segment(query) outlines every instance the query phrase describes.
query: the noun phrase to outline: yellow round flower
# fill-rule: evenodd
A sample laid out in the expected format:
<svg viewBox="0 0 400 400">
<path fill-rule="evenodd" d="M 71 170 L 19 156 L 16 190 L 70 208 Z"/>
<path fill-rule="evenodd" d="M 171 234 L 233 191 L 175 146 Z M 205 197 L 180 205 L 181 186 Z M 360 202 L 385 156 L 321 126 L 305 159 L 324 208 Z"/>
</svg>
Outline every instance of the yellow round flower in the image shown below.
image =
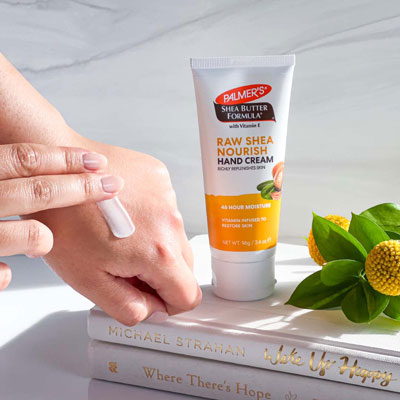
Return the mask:
<svg viewBox="0 0 400 400">
<path fill-rule="evenodd" d="M 367 278 L 372 287 L 379 292 L 391 296 L 400 296 L 400 241 L 394 240 L 388 240 L 380 243 L 373 248 L 368 255 L 365 264 L 365 269 Z"/>
<path fill-rule="evenodd" d="M 321 254 L 317 246 L 311 229 L 310 231 L 308 241 L 308 245 L 309 253 L 313 260 L 320 266 L 325 265 L 326 261 Z M 334 223 L 347 231 L 348 231 L 350 222 L 347 218 L 337 215 L 329 215 L 324 218 Z"/>
</svg>

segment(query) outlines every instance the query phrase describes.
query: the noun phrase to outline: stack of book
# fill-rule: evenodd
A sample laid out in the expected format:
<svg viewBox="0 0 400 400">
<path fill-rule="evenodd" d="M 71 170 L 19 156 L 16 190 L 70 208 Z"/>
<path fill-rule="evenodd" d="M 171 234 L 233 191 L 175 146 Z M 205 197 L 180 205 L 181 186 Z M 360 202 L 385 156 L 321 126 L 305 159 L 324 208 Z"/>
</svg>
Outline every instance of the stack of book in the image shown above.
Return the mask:
<svg viewBox="0 0 400 400">
<path fill-rule="evenodd" d="M 222 400 L 233 399 L 333 400 L 342 399 L 384 400 L 398 399 L 400 391 L 400 323 L 384 317 L 379 318 L 369 325 L 358 325 L 347 321 L 340 311 L 319 311 L 301 310 L 284 304 L 298 283 L 317 268 L 308 260 L 306 247 L 301 246 L 279 245 L 277 259 L 277 287 L 274 295 L 267 299 L 255 302 L 232 302 L 215 297 L 209 286 L 203 285 L 203 302 L 193 311 L 172 317 L 162 324 L 144 322 L 134 327 L 127 327 L 110 318 L 98 308 L 92 309 L 88 319 L 88 332 L 92 339 L 89 350 L 90 370 L 93 378 Z M 211 277 L 207 236 L 192 239 L 196 262 L 195 269 L 201 284 Z"/>
</svg>

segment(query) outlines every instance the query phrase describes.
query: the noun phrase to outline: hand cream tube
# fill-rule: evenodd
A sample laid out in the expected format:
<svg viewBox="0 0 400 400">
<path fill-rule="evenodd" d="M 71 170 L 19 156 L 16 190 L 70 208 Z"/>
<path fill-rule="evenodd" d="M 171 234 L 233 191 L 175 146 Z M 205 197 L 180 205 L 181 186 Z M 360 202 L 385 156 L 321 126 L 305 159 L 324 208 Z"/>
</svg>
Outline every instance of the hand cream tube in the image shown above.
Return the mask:
<svg viewBox="0 0 400 400">
<path fill-rule="evenodd" d="M 295 59 L 294 55 L 273 56 L 197 58 L 190 59 L 194 79 L 200 135 L 209 237 L 211 249 L 214 293 L 221 298 L 239 301 L 251 301 L 264 298 L 272 294 L 275 286 L 274 259 L 278 235 L 286 138 L 291 88 Z"/>
</svg>

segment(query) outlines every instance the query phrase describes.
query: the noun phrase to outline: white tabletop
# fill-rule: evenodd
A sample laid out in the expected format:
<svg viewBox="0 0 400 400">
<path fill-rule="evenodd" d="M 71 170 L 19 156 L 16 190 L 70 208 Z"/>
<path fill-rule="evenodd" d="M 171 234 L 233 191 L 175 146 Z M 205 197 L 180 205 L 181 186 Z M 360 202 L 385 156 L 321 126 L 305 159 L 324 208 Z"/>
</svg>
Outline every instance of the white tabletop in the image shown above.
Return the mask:
<svg viewBox="0 0 400 400">
<path fill-rule="evenodd" d="M 105 399 L 122 400 L 129 399 L 164 400 L 189 398 L 196 399 L 191 397 L 141 388 L 93 380 L 87 377 L 87 347 L 89 339 L 86 332 L 86 321 L 87 311 L 93 304 L 66 285 L 39 259 L 33 260 L 20 255 L 1 260 L 11 265 L 13 272 L 12 284 L 0 295 L 0 400 L 42 400 L 46 399 L 57 400 Z M 278 259 L 282 261 L 287 258 L 300 259 L 306 257 L 306 247 L 302 246 L 281 245 L 282 252 L 278 250 Z M 210 270 L 199 267 L 201 257 L 196 251 L 196 240 L 204 241 L 204 237 L 196 237 L 192 243 L 195 251 L 196 265 L 196 276 L 201 284 L 210 283 Z"/>
</svg>

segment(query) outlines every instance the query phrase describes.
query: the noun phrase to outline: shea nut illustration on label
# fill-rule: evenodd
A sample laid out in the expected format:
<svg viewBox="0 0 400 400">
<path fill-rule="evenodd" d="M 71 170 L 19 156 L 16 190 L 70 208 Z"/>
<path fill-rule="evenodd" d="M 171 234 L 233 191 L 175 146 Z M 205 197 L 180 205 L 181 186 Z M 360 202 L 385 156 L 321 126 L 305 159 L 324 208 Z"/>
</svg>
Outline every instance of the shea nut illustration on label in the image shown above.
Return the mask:
<svg viewBox="0 0 400 400">
<path fill-rule="evenodd" d="M 281 199 L 281 193 L 283 181 L 284 162 L 279 162 L 273 167 L 272 171 L 272 175 L 273 179 L 259 183 L 257 186 L 257 190 L 259 190 L 262 198 L 268 200 L 277 200 Z"/>
<path fill-rule="evenodd" d="M 224 122 L 266 121 L 275 121 L 275 117 L 273 108 L 271 104 L 267 102 L 253 102 L 253 101 L 265 96 L 272 90 L 271 86 L 266 84 L 254 84 L 252 85 L 241 86 L 227 91 L 219 95 L 215 100 L 214 104 L 216 115 L 219 121 Z"/>
</svg>

